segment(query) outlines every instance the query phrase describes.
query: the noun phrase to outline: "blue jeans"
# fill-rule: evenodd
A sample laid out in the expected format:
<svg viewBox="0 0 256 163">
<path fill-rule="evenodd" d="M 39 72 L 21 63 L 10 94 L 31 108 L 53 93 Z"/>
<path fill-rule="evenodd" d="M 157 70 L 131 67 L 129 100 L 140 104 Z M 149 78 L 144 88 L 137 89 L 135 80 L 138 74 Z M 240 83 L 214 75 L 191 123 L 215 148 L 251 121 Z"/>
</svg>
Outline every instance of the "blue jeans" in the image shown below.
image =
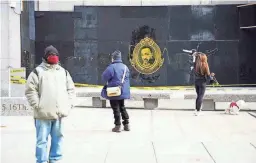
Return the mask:
<svg viewBox="0 0 256 163">
<path fill-rule="evenodd" d="M 56 161 L 60 160 L 62 157 L 62 151 L 63 135 L 61 127 L 62 123 L 61 124 L 61 119 L 57 120 L 43 120 L 35 119 L 36 135 L 36 155 L 37 163 L 45 163 L 49 160 L 51 162 L 49 163 L 53 163 Z M 47 150 L 48 136 L 51 135 L 51 143 L 50 150 L 49 159 L 48 158 Z"/>
</svg>

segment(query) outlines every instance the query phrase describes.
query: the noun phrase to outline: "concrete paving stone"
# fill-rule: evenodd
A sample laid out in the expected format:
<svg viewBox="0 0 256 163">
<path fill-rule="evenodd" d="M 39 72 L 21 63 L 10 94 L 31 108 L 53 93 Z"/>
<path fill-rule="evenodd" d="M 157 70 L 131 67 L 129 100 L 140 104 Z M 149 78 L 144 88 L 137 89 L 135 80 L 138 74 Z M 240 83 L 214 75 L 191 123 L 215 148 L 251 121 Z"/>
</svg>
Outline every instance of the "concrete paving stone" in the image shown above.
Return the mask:
<svg viewBox="0 0 256 163">
<path fill-rule="evenodd" d="M 179 126 L 179 124 L 176 120 L 176 118 L 177 118 L 175 113 L 170 111 L 155 110 L 151 112 L 153 113 L 152 121 L 153 135 L 153 140 L 155 141 L 160 140 L 164 140 L 168 141 L 173 140 L 182 139 L 186 136 L 183 131 Z"/>
<path fill-rule="evenodd" d="M 63 163 L 78 162 L 76 163 L 88 162 L 103 163 L 110 145 L 111 143 L 107 141 L 102 139 L 103 133 L 97 133 L 101 135 L 101 142 L 97 139 L 86 139 L 88 135 L 95 136 L 95 134 L 91 134 L 84 135 L 80 133 L 68 134 L 67 138 L 64 134 L 65 141 L 64 142 L 64 154 Z M 1 162 L 4 163 L 17 162 L 17 158 L 19 162 L 35 163 L 35 132 L 31 133 L 19 133 L 18 135 L 14 133 L 1 134 L 2 140 L 1 148 L 2 154 Z M 48 145 L 50 148 L 50 136 Z M 14 154 L 18 157 L 13 157 Z M 47 151 L 49 152 L 49 147 Z"/>
<path fill-rule="evenodd" d="M 194 143 L 183 141 L 178 141 L 176 142 L 154 142 L 155 149 L 158 163 L 206 163 L 214 163 L 214 162 L 203 146 L 202 143 Z"/>
<path fill-rule="evenodd" d="M 216 163 L 255 163 L 256 161 L 256 151 L 254 147 L 249 143 L 242 142 L 238 142 L 234 141 L 235 142 L 217 142 L 219 143 L 213 142 L 204 142 L 205 146 L 214 159 Z"/>
<path fill-rule="evenodd" d="M 1 163 L 9 163 L 20 162 L 35 163 L 35 132 L 29 132 L 27 131 L 22 133 L 20 132 L 14 132 L 3 134 L 1 131 Z"/>
<path fill-rule="evenodd" d="M 62 163 L 86 163 L 104 163 L 109 149 L 112 143 L 108 142 L 104 142 L 92 141 L 86 142 L 74 143 L 74 142 L 70 140 L 65 142 L 65 146 L 66 146 L 69 148 L 65 148 L 64 153 L 65 154 L 63 158 Z"/>
<path fill-rule="evenodd" d="M 256 112 L 254 111 L 248 113 L 250 114 L 250 115 L 256 118 Z"/>
<path fill-rule="evenodd" d="M 256 151 L 256 140 L 254 140 L 250 143 L 255 149 Z"/>
<path fill-rule="evenodd" d="M 106 162 L 104 163 L 121 163 L 119 162 L 126 163 L 139 162 L 152 163 L 156 163 L 156 159 L 154 153 L 151 142 L 140 142 L 133 143 L 132 141 L 128 141 L 128 142 L 124 140 L 125 141 L 121 141 L 113 142 L 113 143 L 110 147 L 109 151 L 106 158 Z"/>
<path fill-rule="evenodd" d="M 29 131 L 34 130 L 35 125 L 34 120 L 35 119 L 31 116 L 1 116 L 0 121 L 1 121 L 1 125 L 6 126 L 4 129 L 6 131 Z"/>
<path fill-rule="evenodd" d="M 255 140 L 256 130 L 256 126 L 252 125 L 247 125 L 255 123 L 255 119 L 251 118 L 246 112 L 242 112 L 239 116 L 233 115 L 226 115 L 219 112 L 202 112 L 202 115 L 198 117 L 193 115 L 192 111 L 185 112 L 179 111 L 166 111 L 161 110 L 157 111 L 154 111 L 154 116 L 153 120 L 154 128 L 154 139 L 162 139 L 171 140 L 178 137 L 186 140 L 195 141 L 204 141 L 227 140 L 237 140 L 235 141 L 245 140 L 249 141 L 251 140 Z"/>
<path fill-rule="evenodd" d="M 151 140 L 153 135 L 152 134 L 151 114 L 151 111 L 147 110 L 128 110 L 128 112 L 130 119 L 130 125 L 131 131 L 129 132 L 123 131 L 122 134 L 118 134 L 117 141 L 119 140 L 122 141 L 126 141 L 133 143 L 134 141 L 138 142 L 147 140 Z M 113 120 L 111 120 L 111 123 L 113 123 Z M 113 126 L 112 125 L 110 129 L 112 129 Z M 111 117 L 112 119 L 112 116 Z M 132 139 L 132 142 L 131 141 Z"/>
<path fill-rule="evenodd" d="M 113 127 L 113 115 L 112 110 L 108 109 L 104 109 L 86 108 L 87 109 L 81 108 L 77 108 L 79 109 L 73 109 L 70 113 L 70 115 L 66 118 L 66 122 L 65 123 L 70 127 L 66 127 L 66 130 L 73 131 L 99 131 L 106 130 L 106 128 L 110 128 Z"/>
<path fill-rule="evenodd" d="M 244 140 L 248 141 L 255 140 L 256 132 L 256 126 L 254 125 L 249 125 L 255 123 L 255 119 L 249 115 L 245 112 L 241 112 L 240 115 L 232 115 L 220 114 L 217 118 L 216 116 L 215 122 L 216 126 L 214 127 L 213 125 L 212 130 L 215 134 L 216 134 L 219 139 L 219 140 L 228 141 L 239 141 Z"/>
<path fill-rule="evenodd" d="M 200 116 L 194 116 L 194 112 L 192 111 L 185 112 L 183 116 L 181 116 L 182 112 L 180 110 L 179 112 L 175 112 L 176 116 L 175 120 L 177 123 L 180 129 L 183 133 L 184 136 L 185 134 L 184 140 L 191 141 L 199 142 L 202 141 L 210 141 L 215 140 L 218 138 L 216 136 L 212 131 L 210 127 L 212 124 L 212 120 L 208 125 L 208 121 L 210 121 L 211 116 L 215 116 L 216 115 L 212 112 L 202 112 L 202 115 Z"/>
<path fill-rule="evenodd" d="M 232 152 L 226 156 L 239 155 L 249 157 L 243 163 L 251 163 L 250 160 L 255 161 L 252 151 L 256 151 L 256 127 L 255 125 L 256 119 L 246 112 L 242 112 L 238 115 L 226 115 L 221 112 L 204 111 L 202 116 L 197 117 L 193 115 L 193 111 L 148 110 L 129 110 L 131 130 L 130 132 L 112 133 L 111 130 L 114 125 L 113 113 L 111 109 L 99 109 L 91 108 L 83 109 L 79 108 L 71 111 L 70 116 L 64 120 L 64 130 L 65 144 L 64 149 L 65 155 L 64 163 L 73 162 L 93 162 L 100 163 L 106 162 L 111 163 L 122 162 L 137 162 L 142 161 L 151 163 L 156 161 L 161 162 L 211 162 L 210 156 L 206 155 L 201 142 L 203 142 L 207 148 L 208 142 L 210 154 L 215 154 L 213 157 L 217 163 L 222 162 L 229 163 L 230 160 L 223 158 L 224 149 Z M 1 116 L 1 125 L 6 125 L 6 127 L 0 128 L 1 136 L 1 159 L 2 163 L 16 162 L 18 157 L 19 162 L 35 163 L 35 130 L 33 117 L 23 116 Z M 154 146 L 156 150 L 156 158 L 154 152 Z M 236 151 L 232 148 L 241 148 Z M 238 144 L 231 146 L 233 142 Z M 248 151 L 246 156 L 244 151 Z M 12 157 L 14 152 L 16 157 Z M 220 149 L 222 153 L 218 153 Z M 228 145 L 224 146 L 225 142 Z"/>
</svg>

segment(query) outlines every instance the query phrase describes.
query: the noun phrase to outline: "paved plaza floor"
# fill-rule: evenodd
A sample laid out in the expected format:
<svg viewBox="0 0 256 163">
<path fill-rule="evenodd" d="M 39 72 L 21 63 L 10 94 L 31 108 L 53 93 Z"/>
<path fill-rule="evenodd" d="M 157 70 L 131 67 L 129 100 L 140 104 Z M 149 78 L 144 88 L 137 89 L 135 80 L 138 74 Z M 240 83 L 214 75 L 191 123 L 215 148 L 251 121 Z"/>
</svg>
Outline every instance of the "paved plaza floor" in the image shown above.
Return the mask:
<svg viewBox="0 0 256 163">
<path fill-rule="evenodd" d="M 200 163 L 256 163 L 256 118 L 246 112 L 241 112 L 239 116 L 226 115 L 221 112 L 204 112 L 203 115 L 198 117 L 194 116 L 192 111 L 150 110 L 128 110 L 130 116 L 131 128 L 131 132 L 112 133 L 111 129 L 113 126 L 113 117 L 111 109 L 102 109 L 78 108 L 73 110 L 70 115 L 65 121 L 65 142 L 63 163 Z M 35 163 L 35 131 L 33 118 L 28 116 L 21 116 L 9 117 L 5 116 L 1 118 L 1 125 L 6 127 L 1 127 L 1 163 L 13 163 L 18 162 L 31 163 Z"/>
</svg>

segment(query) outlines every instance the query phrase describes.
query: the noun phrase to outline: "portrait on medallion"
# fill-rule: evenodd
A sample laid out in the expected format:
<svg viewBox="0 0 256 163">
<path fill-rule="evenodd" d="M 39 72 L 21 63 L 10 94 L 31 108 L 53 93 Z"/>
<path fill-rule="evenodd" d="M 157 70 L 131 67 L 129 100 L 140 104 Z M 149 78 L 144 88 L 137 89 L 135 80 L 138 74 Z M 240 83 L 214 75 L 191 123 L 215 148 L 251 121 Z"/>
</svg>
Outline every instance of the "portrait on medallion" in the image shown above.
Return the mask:
<svg viewBox="0 0 256 163">
<path fill-rule="evenodd" d="M 141 48 L 140 55 L 140 62 L 142 66 L 142 67 L 146 68 L 150 67 L 154 64 L 155 60 L 154 51 L 149 47 L 143 47 L 145 48 Z"/>
</svg>

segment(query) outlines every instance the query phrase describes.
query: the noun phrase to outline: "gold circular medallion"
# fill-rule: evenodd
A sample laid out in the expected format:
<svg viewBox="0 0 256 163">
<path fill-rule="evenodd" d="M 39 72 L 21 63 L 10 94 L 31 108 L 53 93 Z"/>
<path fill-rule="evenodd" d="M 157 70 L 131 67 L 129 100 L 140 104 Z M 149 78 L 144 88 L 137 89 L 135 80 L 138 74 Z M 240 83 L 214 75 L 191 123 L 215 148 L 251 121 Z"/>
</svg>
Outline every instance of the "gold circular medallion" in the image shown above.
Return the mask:
<svg viewBox="0 0 256 163">
<path fill-rule="evenodd" d="M 133 53 L 133 56 L 131 60 L 130 61 L 132 66 L 139 72 L 143 74 L 152 74 L 159 70 L 160 68 L 163 64 L 164 60 L 162 57 L 161 51 L 158 45 L 150 38 L 147 37 L 143 39 L 135 46 Z"/>
</svg>

